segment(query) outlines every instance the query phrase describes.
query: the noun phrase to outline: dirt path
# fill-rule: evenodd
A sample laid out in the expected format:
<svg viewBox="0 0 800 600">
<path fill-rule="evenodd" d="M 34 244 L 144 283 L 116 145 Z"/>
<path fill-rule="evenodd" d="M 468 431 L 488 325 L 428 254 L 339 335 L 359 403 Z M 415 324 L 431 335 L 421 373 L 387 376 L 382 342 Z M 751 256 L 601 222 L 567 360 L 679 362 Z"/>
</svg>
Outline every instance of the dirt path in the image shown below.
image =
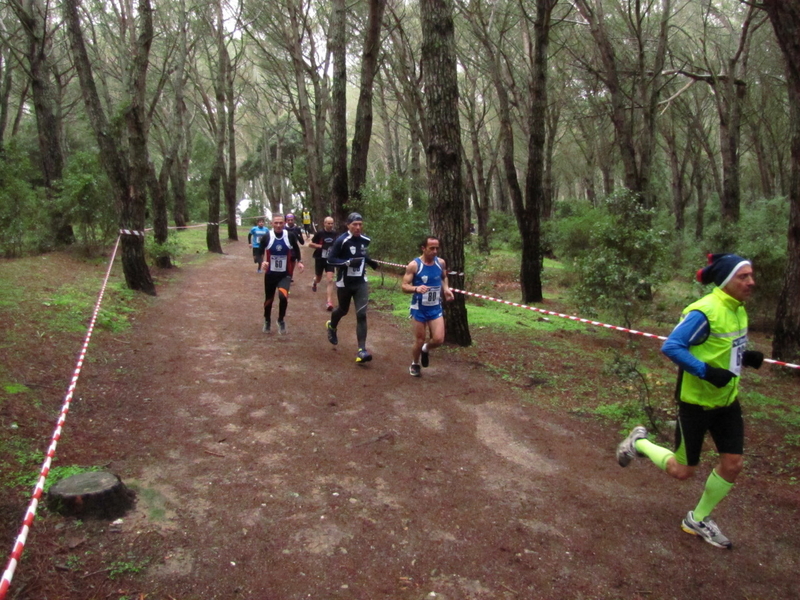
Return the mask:
<svg viewBox="0 0 800 600">
<path fill-rule="evenodd" d="M 797 486 L 770 490 L 745 477 L 715 515 L 735 544 L 733 552 L 716 549 L 680 531 L 680 519 L 695 503 L 703 479 L 678 485 L 641 460 L 624 470 L 614 463 L 615 432 L 520 401 L 518 393 L 457 352 L 435 353 L 422 378 L 408 376 L 410 328 L 374 311 L 370 313 L 369 347 L 376 359 L 367 366 L 355 365 L 354 315 L 346 316 L 339 328 L 339 347 L 329 345 L 325 337 L 324 293 L 310 292 L 311 269 L 296 277 L 289 308 L 287 336 L 261 333 L 262 278 L 256 274 L 245 242 L 228 245 L 228 254 L 185 269 L 136 320 L 133 332 L 87 369 L 59 451 L 64 464 L 105 464 L 138 491 L 138 507 L 117 526 L 89 522 L 81 528 L 42 526 L 30 543 L 52 554 L 56 568 L 36 574 L 38 585 L 29 580 L 18 597 L 54 598 L 131 597 L 190 599 L 380 599 L 697 598 L 710 599 L 799 598 L 800 520 Z M 100 574 L 58 567 L 85 550 L 150 560 L 145 572 L 109 582 Z"/>
</svg>

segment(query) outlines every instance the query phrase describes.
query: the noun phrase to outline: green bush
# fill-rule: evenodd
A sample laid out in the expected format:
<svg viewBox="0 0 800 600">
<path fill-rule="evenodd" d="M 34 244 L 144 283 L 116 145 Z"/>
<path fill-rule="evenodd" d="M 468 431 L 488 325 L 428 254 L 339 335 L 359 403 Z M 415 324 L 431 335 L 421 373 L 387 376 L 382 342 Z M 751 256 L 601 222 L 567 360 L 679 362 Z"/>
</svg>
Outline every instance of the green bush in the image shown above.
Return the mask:
<svg viewBox="0 0 800 600">
<path fill-rule="evenodd" d="M 579 280 L 570 292 L 586 314 L 597 314 L 600 310 L 622 319 L 628 327 L 648 313 L 655 287 L 668 280 L 672 273 L 668 265 L 670 242 L 669 232 L 654 225 L 656 212 L 646 208 L 629 192 L 622 190 L 610 196 L 596 209 L 584 204 L 573 207 L 572 213 L 555 225 L 553 231 L 553 243 L 561 257 L 572 263 Z"/>
<path fill-rule="evenodd" d="M 517 252 L 521 252 L 522 248 L 522 240 L 516 219 L 513 214 L 493 210 L 490 214 L 487 226 L 489 230 L 490 249 L 505 249 Z"/>
<path fill-rule="evenodd" d="M 575 260 L 585 252 L 590 247 L 592 231 L 598 224 L 598 218 L 607 219 L 607 215 L 601 210 L 594 208 L 591 203 L 583 201 L 561 202 L 557 204 L 557 213 L 555 218 L 545 223 L 543 228 L 544 234 L 558 259 L 565 262 L 574 264 Z"/>
<path fill-rule="evenodd" d="M 369 252 L 372 257 L 380 260 L 404 264 L 419 254 L 419 243 L 430 231 L 426 202 L 421 206 L 411 206 L 408 182 L 392 174 L 385 178 L 375 178 L 368 181 L 363 190 L 360 206 L 348 206 L 348 210 L 358 210 L 364 217 L 364 232 L 371 240 Z"/>
<path fill-rule="evenodd" d="M 62 180 L 59 185 L 59 193 L 54 206 L 76 230 L 78 243 L 82 244 L 89 255 L 94 255 L 102 248 L 114 240 L 118 232 L 118 214 L 113 200 L 114 195 L 105 173 L 101 166 L 96 152 L 77 152 L 69 157 L 65 166 Z"/>
<path fill-rule="evenodd" d="M 756 291 L 747 304 L 751 323 L 760 329 L 771 330 L 774 325 L 774 318 L 777 300 L 781 290 L 787 265 L 787 236 L 789 217 L 789 205 L 784 197 L 754 202 L 743 210 L 744 216 L 737 227 L 727 227 L 737 242 L 735 246 L 719 249 L 709 248 L 708 252 L 734 252 L 752 261 L 756 283 Z"/>
<path fill-rule="evenodd" d="M 5 257 L 17 257 L 25 252 L 37 249 L 49 234 L 44 190 L 29 182 L 34 181 L 37 176 L 26 154 L 11 141 L 0 155 L 0 250 Z"/>
</svg>

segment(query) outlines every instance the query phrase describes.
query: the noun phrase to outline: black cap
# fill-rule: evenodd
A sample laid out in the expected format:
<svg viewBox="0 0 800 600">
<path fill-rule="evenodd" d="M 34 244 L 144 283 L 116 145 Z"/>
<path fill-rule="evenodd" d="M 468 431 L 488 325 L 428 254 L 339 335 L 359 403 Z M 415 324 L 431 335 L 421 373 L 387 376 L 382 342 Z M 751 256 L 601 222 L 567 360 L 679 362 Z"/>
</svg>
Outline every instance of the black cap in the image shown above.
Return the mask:
<svg viewBox="0 0 800 600">
<path fill-rule="evenodd" d="M 351 212 L 348 216 L 345 223 L 350 224 L 354 222 L 362 222 L 363 220 L 362 215 L 356 212 Z"/>
</svg>

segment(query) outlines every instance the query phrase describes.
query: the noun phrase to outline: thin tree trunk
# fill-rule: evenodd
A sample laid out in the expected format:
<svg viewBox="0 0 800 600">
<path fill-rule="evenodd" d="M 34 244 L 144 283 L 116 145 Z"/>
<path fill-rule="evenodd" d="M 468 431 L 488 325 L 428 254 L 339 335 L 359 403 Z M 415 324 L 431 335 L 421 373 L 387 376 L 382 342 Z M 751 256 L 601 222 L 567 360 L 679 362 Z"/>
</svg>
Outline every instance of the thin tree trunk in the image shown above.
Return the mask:
<svg viewBox="0 0 800 600">
<path fill-rule="evenodd" d="M 175 70 L 173 81 L 175 93 L 174 127 L 173 132 L 175 153 L 174 160 L 169 171 L 173 198 L 173 219 L 175 224 L 179 229 L 185 227 L 187 223 L 187 210 L 186 181 L 188 177 L 189 152 L 186 146 L 186 106 L 184 94 L 185 84 L 185 71 L 188 51 L 187 38 L 187 32 L 188 24 L 185 0 L 179 0 L 179 37 L 176 49 Z"/>
<path fill-rule="evenodd" d="M 331 87 L 331 145 L 332 163 L 331 194 L 332 210 L 335 222 L 344 223 L 348 212 L 348 195 L 347 149 L 347 116 L 346 93 L 347 88 L 346 67 L 346 11 L 345 0 L 333 0 L 333 13 L 329 46 L 333 59 L 333 69 Z"/>
<path fill-rule="evenodd" d="M 236 218 L 238 177 L 237 172 L 235 121 L 236 96 L 234 92 L 234 82 L 235 74 L 228 51 L 223 44 L 225 62 L 226 66 L 225 79 L 226 84 L 225 88 L 227 107 L 226 115 L 228 158 L 228 164 L 227 175 L 225 179 L 224 194 L 226 208 L 228 239 L 232 241 L 238 241 L 238 232 Z"/>
<path fill-rule="evenodd" d="M 379 66 L 378 61 L 379 56 L 381 27 L 386 0 L 369 0 L 369 15 L 362 56 L 359 100 L 357 106 L 351 156 L 350 185 L 350 193 L 353 198 L 360 199 L 362 188 L 366 181 L 367 163 L 371 137 L 373 120 L 373 83 Z"/>
</svg>

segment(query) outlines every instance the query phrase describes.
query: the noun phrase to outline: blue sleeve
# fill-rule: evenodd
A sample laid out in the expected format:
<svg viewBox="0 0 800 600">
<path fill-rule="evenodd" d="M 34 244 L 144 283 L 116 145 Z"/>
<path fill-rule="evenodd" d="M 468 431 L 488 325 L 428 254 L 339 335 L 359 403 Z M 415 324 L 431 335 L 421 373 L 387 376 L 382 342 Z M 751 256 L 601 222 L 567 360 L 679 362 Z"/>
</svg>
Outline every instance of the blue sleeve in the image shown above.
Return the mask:
<svg viewBox="0 0 800 600">
<path fill-rule="evenodd" d="M 705 341 L 709 333 L 709 325 L 706 316 L 700 311 L 691 311 L 674 329 L 662 346 L 661 351 L 671 360 L 684 370 L 698 377 L 704 377 L 706 370 L 706 364 L 691 354 L 689 350 L 690 346 L 699 345 Z"/>
</svg>

